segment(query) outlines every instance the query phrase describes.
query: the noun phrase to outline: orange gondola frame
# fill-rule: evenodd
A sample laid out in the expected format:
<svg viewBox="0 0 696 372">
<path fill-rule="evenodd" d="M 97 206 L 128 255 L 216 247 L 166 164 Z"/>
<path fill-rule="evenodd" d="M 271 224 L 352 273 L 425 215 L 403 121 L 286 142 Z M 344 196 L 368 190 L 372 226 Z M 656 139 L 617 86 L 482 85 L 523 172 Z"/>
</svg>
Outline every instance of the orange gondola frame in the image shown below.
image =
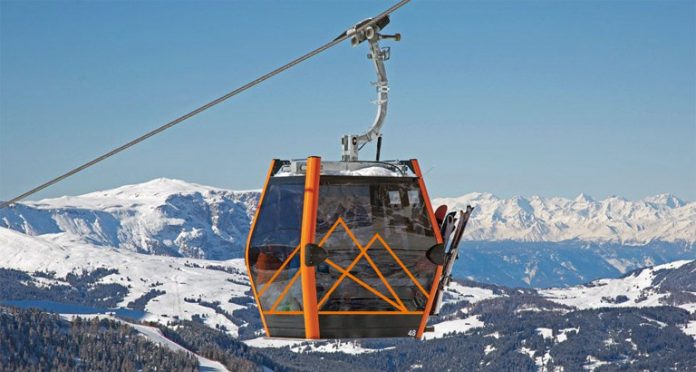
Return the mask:
<svg viewBox="0 0 696 372">
<path fill-rule="evenodd" d="M 432 258 L 443 254 L 442 238 L 417 161 L 395 162 L 359 162 L 361 169 L 399 169 L 388 175 L 337 175 L 327 171 L 322 174 L 321 158 L 309 157 L 305 162 L 273 160 L 248 239 L 246 257 L 251 285 L 267 336 L 305 338 L 422 337 L 431 311 L 442 273 L 442 260 Z M 327 168 L 341 167 L 343 162 L 327 163 Z M 288 173 L 291 164 L 302 172 Z"/>
</svg>

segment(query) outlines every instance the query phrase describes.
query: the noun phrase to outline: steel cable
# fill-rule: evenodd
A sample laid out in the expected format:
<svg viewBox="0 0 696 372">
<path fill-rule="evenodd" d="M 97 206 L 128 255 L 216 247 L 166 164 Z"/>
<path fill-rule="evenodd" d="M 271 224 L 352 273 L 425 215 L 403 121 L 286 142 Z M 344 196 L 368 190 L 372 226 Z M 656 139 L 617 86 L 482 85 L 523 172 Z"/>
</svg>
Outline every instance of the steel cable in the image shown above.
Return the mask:
<svg viewBox="0 0 696 372">
<path fill-rule="evenodd" d="M 94 165 L 131 147 L 180 123 L 234 96 L 251 88 L 272 77 L 297 65 L 313 57 L 351 37 L 354 34 L 346 32 L 341 36 L 266 74 L 222 96 L 147 133 L 96 158 L 73 169 L 38 186 L 11 199 L 0 204 L 0 209 L 7 207 L 23 199 Z M 402 0 L 378 15 L 372 18 L 372 20 L 357 28 L 356 33 L 362 31 L 376 22 L 383 17 L 388 15 L 400 8 L 411 0 Z"/>
</svg>

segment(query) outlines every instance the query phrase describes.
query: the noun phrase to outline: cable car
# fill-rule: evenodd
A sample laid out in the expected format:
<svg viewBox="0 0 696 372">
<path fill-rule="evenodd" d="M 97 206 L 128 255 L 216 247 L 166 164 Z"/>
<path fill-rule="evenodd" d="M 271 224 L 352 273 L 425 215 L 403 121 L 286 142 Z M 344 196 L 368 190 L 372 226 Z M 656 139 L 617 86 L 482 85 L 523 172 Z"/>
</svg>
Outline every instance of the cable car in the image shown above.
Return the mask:
<svg viewBox="0 0 696 372">
<path fill-rule="evenodd" d="M 447 213 L 438 207 L 437 216 L 431 205 L 418 161 L 380 161 L 381 129 L 386 114 L 388 87 L 384 63 L 390 56 L 390 50 L 379 46 L 380 39 L 400 40 L 400 34 L 384 35 L 379 32 L 390 22 L 388 16 L 376 21 L 369 19 L 348 30 L 353 46 L 368 41 L 377 76 L 377 115 L 371 128 L 364 134 L 342 137 L 342 161 L 323 161 L 318 157 L 295 160 L 272 160 L 248 239 L 245 256 L 253 292 L 267 336 L 312 339 L 406 337 L 420 338 L 426 330 L 426 324 L 430 314 L 436 314 L 441 303 L 442 291 L 449 278 L 459 239 L 471 211 Z M 377 138 L 377 155 L 374 161 L 358 160 L 358 151 L 367 143 Z M 372 26 L 359 30 L 366 22 L 373 22 Z"/>
<path fill-rule="evenodd" d="M 403 0 L 376 17 L 364 20 L 326 44 L 238 88 L 8 201 L 0 201 L 0 209 L 13 206 L 16 202 L 61 181 L 174 126 L 348 39 L 354 46 L 368 41 L 377 77 L 377 114 L 371 128 L 363 134 L 342 136 L 342 161 L 326 162 L 315 156 L 302 160 L 276 160 L 272 161 L 248 238 L 245 256 L 251 286 L 267 337 L 316 338 L 422 337 L 430 315 L 437 315 L 442 304 L 444 289 L 449 282 L 460 239 L 473 208 L 448 212 L 444 205 L 433 211 L 418 161 L 380 161 L 382 137 L 380 131 L 386 115 L 389 88 L 384 63 L 390 56 L 390 49 L 379 45 L 380 39 L 400 40 L 400 34 L 388 35 L 379 33 L 389 22 L 389 14 L 408 2 Z M 361 148 L 373 140 L 377 141 L 376 159 L 372 161 L 359 160 L 358 154 Z"/>
</svg>

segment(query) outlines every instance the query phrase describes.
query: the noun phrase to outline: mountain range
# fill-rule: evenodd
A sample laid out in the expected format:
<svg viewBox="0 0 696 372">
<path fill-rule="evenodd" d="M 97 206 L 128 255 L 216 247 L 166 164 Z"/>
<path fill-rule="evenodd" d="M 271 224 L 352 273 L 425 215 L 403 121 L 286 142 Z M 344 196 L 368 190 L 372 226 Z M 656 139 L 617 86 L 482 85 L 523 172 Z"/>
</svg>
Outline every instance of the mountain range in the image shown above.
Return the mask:
<svg viewBox="0 0 696 372">
<path fill-rule="evenodd" d="M 506 286 L 545 287 L 577 285 L 597 278 L 617 277 L 637 268 L 670 262 L 675 260 L 696 258 L 696 202 L 686 202 L 673 195 L 665 194 L 634 201 L 613 197 L 597 201 L 583 194 L 574 199 L 531 197 L 498 198 L 488 193 L 471 193 L 455 198 L 435 198 L 433 205 L 445 204 L 451 208 L 462 208 L 470 204 L 476 207 L 466 231 L 461 248 L 461 259 L 454 269 L 457 277 Z M 126 251 L 168 256 L 202 259 L 223 260 L 242 257 L 248 231 L 259 196 L 259 191 L 232 191 L 175 180 L 160 178 L 148 182 L 80 195 L 25 202 L 0 210 L 0 226 L 61 244 L 86 244 Z"/>
<path fill-rule="evenodd" d="M 614 243 L 624 245 L 643 245 L 656 241 L 675 243 L 696 243 L 696 202 L 688 203 L 671 194 L 662 194 L 634 201 L 614 196 L 601 200 L 595 200 L 583 193 L 574 199 L 555 197 L 543 198 L 538 196 L 501 199 L 489 193 L 471 193 L 455 198 L 435 198 L 432 204 L 439 205 L 444 204 L 452 208 L 464 208 L 468 205 L 476 206 L 478 212 L 473 215 L 466 236 L 466 240 L 481 241 L 556 242 L 579 241 L 598 243 Z"/>
<path fill-rule="evenodd" d="M 52 241 L 0 227 L 0 306 L 28 307 L 61 313 L 65 317 L 102 315 L 112 319 L 128 319 L 127 323 L 142 331 L 141 321 L 155 322 L 166 337 L 159 340 L 219 361 L 227 360 L 223 353 L 234 348 L 236 357 L 265 361 L 259 368 L 271 361 L 282 370 L 354 370 L 501 370 L 650 370 L 661 369 L 690 370 L 696 366 L 696 260 L 687 260 L 636 270 L 618 278 L 597 280 L 583 285 L 540 290 L 503 287 L 464 280 L 454 281 L 446 291 L 444 305 L 440 315 L 432 318 L 433 332 L 426 333 L 425 342 L 405 339 L 316 341 L 265 339 L 241 258 L 223 261 L 161 256 L 75 242 Z"/>
<path fill-rule="evenodd" d="M 75 196 L 68 196 L 18 204 L 13 207 L 0 210 L 0 225 L 31 235 L 61 240 L 78 241 L 99 246 L 111 247 L 129 251 L 171 256 L 216 259 L 241 258 L 251 220 L 259 197 L 258 191 L 231 191 L 170 179 L 156 179 L 148 182 Z"/>
<path fill-rule="evenodd" d="M 666 195 L 631 202 L 614 198 L 588 202 L 589 198 L 496 198 L 489 194 L 470 194 L 454 199 L 435 199 L 434 203 L 458 208 L 470 203 L 476 207 L 455 269 L 456 279 L 445 292 L 442 312 L 430 321 L 433 331 L 425 334 L 425 342 L 404 339 L 316 341 L 265 339 L 241 254 L 259 195 L 258 191 L 230 191 L 168 179 L 159 180 L 76 196 L 22 203 L 0 211 L 0 312 L 13 315 L 9 323 L 37 316 L 2 310 L 6 306 L 56 312 L 73 322 L 76 315 L 106 317 L 132 327 L 149 340 L 172 349 L 192 352 L 202 369 L 221 370 L 244 363 L 245 368 L 292 370 L 499 370 L 652 370 L 666 368 L 685 370 L 696 368 L 696 258 L 692 233 L 694 204 Z M 611 229 L 602 228 L 600 220 L 610 222 Z"/>
</svg>

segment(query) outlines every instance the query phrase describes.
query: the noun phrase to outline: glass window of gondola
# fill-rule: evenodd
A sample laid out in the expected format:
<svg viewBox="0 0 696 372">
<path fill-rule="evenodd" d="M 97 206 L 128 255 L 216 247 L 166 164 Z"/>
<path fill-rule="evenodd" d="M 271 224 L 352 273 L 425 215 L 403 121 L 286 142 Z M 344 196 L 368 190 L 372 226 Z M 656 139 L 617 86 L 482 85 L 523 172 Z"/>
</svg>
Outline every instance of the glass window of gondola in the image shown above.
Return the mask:
<svg viewBox="0 0 696 372">
<path fill-rule="evenodd" d="M 275 311 L 297 311 L 302 309 L 301 279 L 299 281 L 300 258 L 299 249 L 304 192 L 304 177 L 279 177 L 270 179 L 262 201 L 260 210 L 252 233 L 248 255 L 251 273 L 263 311 L 269 311 L 275 306 Z M 279 271 L 282 265 L 290 256 L 294 256 L 283 269 Z M 294 280 L 294 285 L 287 291 L 283 292 L 287 285 Z"/>
<path fill-rule="evenodd" d="M 416 177 L 366 177 L 322 176 L 320 180 L 320 192 L 317 219 L 317 239 L 321 239 L 320 245 L 327 250 L 330 261 L 317 266 L 317 296 L 320 311 L 419 311 L 424 309 L 436 268 L 426 257 L 425 252 L 436 243 L 432 225 Z"/>
</svg>

